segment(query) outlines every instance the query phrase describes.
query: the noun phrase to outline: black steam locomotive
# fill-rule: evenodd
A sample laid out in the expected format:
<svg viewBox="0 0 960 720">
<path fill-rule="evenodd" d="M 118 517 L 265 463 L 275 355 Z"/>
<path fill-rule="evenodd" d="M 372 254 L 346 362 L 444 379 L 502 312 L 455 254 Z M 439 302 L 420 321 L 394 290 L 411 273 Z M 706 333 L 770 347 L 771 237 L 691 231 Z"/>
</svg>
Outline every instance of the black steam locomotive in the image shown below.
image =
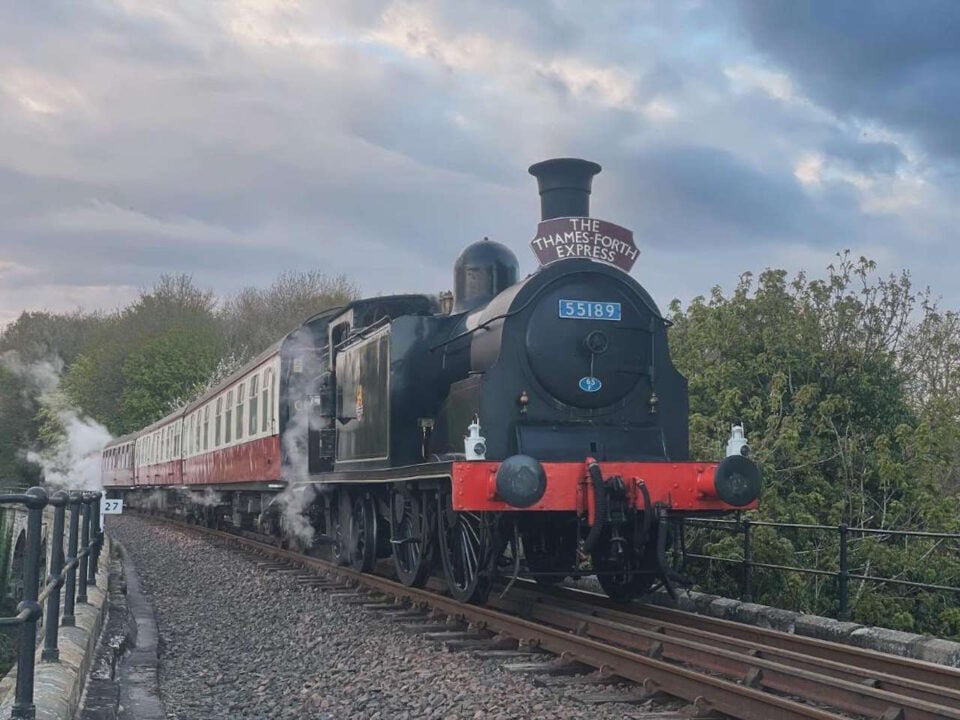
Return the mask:
<svg viewBox="0 0 960 720">
<path fill-rule="evenodd" d="M 268 526 L 281 533 L 292 505 L 304 510 L 318 543 L 330 544 L 336 561 L 369 571 L 379 557 L 393 557 L 399 579 L 418 586 L 439 567 L 454 597 L 465 601 L 482 602 L 498 576 L 523 574 L 548 584 L 569 576 L 596 574 L 606 593 L 621 600 L 647 591 L 658 577 L 668 584 L 678 576 L 666 559 L 680 519 L 696 513 L 716 514 L 755 506 L 760 482 L 757 468 L 739 449 L 718 463 L 688 460 L 687 383 L 670 362 L 666 320 L 644 288 L 629 275 L 622 258 L 637 255 L 628 230 L 589 218 L 589 195 L 598 164 L 576 159 L 555 159 L 530 167 L 540 186 L 542 220 L 536 248 L 542 267 L 521 281 L 516 256 L 505 246 L 485 239 L 466 248 L 456 261 L 452 299 L 410 294 L 366 299 L 312 317 L 279 344 L 278 443 L 280 478 L 236 478 L 203 471 L 204 464 L 183 464 L 183 484 L 211 486 L 223 492 L 222 517 L 230 524 Z M 244 377 L 242 370 L 212 396 Z"/>
</svg>

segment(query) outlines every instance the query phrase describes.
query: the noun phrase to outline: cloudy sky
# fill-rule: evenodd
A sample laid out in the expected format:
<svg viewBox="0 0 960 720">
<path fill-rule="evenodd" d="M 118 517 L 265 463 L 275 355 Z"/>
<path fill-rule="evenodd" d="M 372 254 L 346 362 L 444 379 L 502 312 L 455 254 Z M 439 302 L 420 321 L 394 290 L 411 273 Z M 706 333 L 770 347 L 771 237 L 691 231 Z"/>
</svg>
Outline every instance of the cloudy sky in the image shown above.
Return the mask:
<svg viewBox="0 0 960 720">
<path fill-rule="evenodd" d="M 447 289 L 453 261 L 463 245 L 487 235 L 516 249 L 525 271 L 535 266 L 528 244 L 538 221 L 538 200 L 528 164 L 553 156 L 586 156 L 605 167 L 594 183 L 593 215 L 632 228 L 643 253 L 633 272 L 664 306 L 675 295 L 687 300 L 717 284 L 730 287 L 741 270 L 773 266 L 819 270 L 843 247 L 876 259 L 885 272 L 905 267 L 954 307 L 960 306 L 956 275 L 960 210 L 960 2 L 792 2 L 575 2 L 312 0 L 33 0 L 0 5 L 0 325 L 26 309 L 114 308 L 165 272 L 191 272 L 199 284 L 224 292 L 268 281 L 284 268 L 314 268 L 353 276 L 367 293 Z"/>
</svg>

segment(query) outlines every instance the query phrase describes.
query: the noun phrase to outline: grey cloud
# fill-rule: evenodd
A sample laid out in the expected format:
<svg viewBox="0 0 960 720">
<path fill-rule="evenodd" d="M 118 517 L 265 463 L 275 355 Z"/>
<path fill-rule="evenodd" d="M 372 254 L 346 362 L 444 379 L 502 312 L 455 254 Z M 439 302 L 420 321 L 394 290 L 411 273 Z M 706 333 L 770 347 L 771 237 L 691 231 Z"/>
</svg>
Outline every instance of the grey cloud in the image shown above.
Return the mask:
<svg viewBox="0 0 960 720">
<path fill-rule="evenodd" d="M 640 214 L 637 222 L 655 235 L 700 243 L 707 237 L 737 236 L 745 240 L 761 238 L 784 238 L 802 233 L 804 219 L 816 211 L 793 177 L 752 167 L 729 152 L 718 148 L 690 145 L 652 149 L 638 154 L 619 166 L 617 191 L 623 204 L 633 201 Z"/>
<path fill-rule="evenodd" d="M 702 261 L 692 276 L 679 258 L 724 252 L 726 267 L 776 264 L 784 246 L 829 250 L 867 242 L 895 248 L 909 230 L 907 220 L 862 211 L 857 188 L 836 178 L 807 189 L 794 176 L 794 163 L 805 153 L 819 151 L 873 178 L 905 164 L 899 147 L 866 139 L 806 105 L 785 103 L 760 93 L 732 94 L 722 69 L 756 55 L 730 34 L 730 20 L 715 3 L 624 4 L 390 3 L 283 4 L 278 27 L 251 21 L 264 38 L 237 38 L 218 12 L 236 8 L 226 3 L 137 8 L 100 0 L 89 4 L 20 3 L 0 12 L 0 73 L 12 63 L 70 82 L 82 99 L 59 114 L 29 116 L 0 92 L 0 260 L 38 268 L 49 283 L 149 285 L 160 272 L 193 271 L 199 283 L 225 292 L 246 284 L 266 282 L 279 270 L 308 267 L 352 275 L 368 293 L 448 288 L 452 262 L 464 245 L 487 234 L 516 250 L 525 270 L 533 267 L 527 243 L 539 219 L 536 189 L 526 165 L 553 155 L 584 155 L 606 166 L 594 187 L 594 214 L 633 228 L 645 250 L 659 292 L 696 292 L 724 280 Z M 383 13 L 399 7 L 422 10 L 437 51 L 425 55 L 374 38 L 386 26 Z M 607 102 L 596 87 L 609 71 L 628 91 L 623 103 Z M 471 38 L 482 38 L 481 49 L 458 65 L 441 57 Z M 643 114 L 644 102 L 658 97 L 675 113 L 667 121 Z M 562 73 L 571 67 L 586 91 Z"/>
<path fill-rule="evenodd" d="M 887 142 L 851 142 L 849 138 L 836 135 L 825 143 L 823 149 L 831 155 L 846 162 L 856 170 L 871 173 L 892 173 L 902 166 L 906 159 L 905 155 L 897 145 Z"/>
<path fill-rule="evenodd" d="M 956 159 L 960 154 L 960 76 L 960 5 L 952 0 L 921 0 L 914 2 L 890 0 L 868 3 L 813 0 L 806 2 L 745 0 L 737 5 L 752 43 L 794 74 L 810 97 L 840 113 L 884 123 L 901 132 L 916 134 L 931 152 L 946 154 Z"/>
</svg>

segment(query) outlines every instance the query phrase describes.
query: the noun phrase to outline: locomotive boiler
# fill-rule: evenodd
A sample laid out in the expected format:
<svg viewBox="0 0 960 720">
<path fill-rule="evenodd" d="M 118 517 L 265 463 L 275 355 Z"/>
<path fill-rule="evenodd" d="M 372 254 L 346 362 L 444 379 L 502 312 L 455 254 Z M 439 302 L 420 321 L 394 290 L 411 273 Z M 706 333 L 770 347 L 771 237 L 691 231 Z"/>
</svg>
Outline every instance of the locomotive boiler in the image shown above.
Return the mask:
<svg viewBox="0 0 960 720">
<path fill-rule="evenodd" d="M 360 300 L 316 315 L 244 369 L 160 425 L 180 423 L 182 485 L 220 490 L 219 514 L 206 512 L 207 521 L 284 532 L 293 495 L 314 544 L 328 544 L 336 561 L 370 571 L 378 558 L 393 556 L 397 576 L 405 583 L 421 586 L 434 571 L 441 571 L 454 598 L 481 603 L 498 578 L 523 575 L 551 584 L 569 576 L 594 575 L 611 598 L 627 599 L 682 578 L 666 557 L 685 517 L 755 507 L 760 487 L 759 471 L 739 445 L 718 463 L 689 459 L 687 383 L 670 361 L 666 320 L 646 290 L 628 272 L 638 253 L 628 230 L 589 216 L 589 199 L 598 164 L 578 159 L 554 159 L 530 167 L 540 187 L 541 223 L 532 246 L 541 267 L 521 280 L 517 258 L 505 245 L 485 239 L 466 248 L 456 260 L 451 308 L 429 295 L 397 295 Z M 258 398 L 250 433 L 221 438 L 219 414 L 215 430 L 202 425 L 204 414 L 225 399 L 238 413 L 224 422 L 231 428 L 242 413 L 246 426 L 253 394 Z M 231 477 L 222 470 L 243 451 L 250 463 L 269 454 L 258 476 Z M 136 489 L 139 465 L 135 461 L 130 485 Z"/>
</svg>

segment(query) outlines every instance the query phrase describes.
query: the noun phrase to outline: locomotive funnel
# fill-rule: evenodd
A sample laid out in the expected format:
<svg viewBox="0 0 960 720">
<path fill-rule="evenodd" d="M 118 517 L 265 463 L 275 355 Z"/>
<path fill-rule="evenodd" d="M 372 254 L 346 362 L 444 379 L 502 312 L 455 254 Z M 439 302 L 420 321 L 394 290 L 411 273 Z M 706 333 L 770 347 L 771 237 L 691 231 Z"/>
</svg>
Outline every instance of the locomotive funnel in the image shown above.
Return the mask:
<svg viewBox="0 0 960 720">
<path fill-rule="evenodd" d="M 593 176 L 601 171 L 601 165 L 590 161 L 573 158 L 557 158 L 536 163 L 529 168 L 529 173 L 537 178 L 541 203 L 541 220 L 547 220 L 560 217 L 589 217 L 589 201 Z"/>
</svg>

